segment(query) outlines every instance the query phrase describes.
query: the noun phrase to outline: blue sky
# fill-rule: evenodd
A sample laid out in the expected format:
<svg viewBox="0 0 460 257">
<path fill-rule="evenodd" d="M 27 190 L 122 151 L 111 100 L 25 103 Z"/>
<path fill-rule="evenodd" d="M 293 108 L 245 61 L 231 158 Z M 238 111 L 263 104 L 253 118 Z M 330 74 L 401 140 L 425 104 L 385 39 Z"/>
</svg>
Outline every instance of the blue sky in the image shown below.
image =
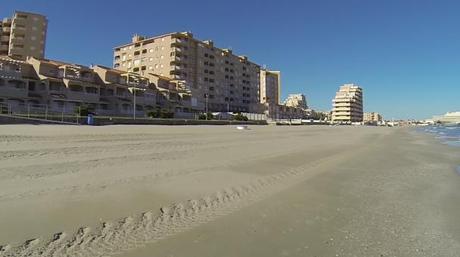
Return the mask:
<svg viewBox="0 0 460 257">
<path fill-rule="evenodd" d="M 282 72 L 282 95 L 299 92 L 306 94 L 311 107 L 322 110 L 331 110 L 331 100 L 339 86 L 344 83 L 357 83 L 363 87 L 365 111 L 381 112 L 385 118 L 422 118 L 460 109 L 460 1 L 358 0 L 274 1 L 219 1 L 188 0 L 160 1 L 139 0 L 125 1 L 80 0 L 76 1 L 48 0 L 0 0 L 0 17 L 10 16 L 14 10 L 38 12 L 47 16 L 49 20 L 46 54 L 48 58 L 84 64 L 95 64 L 112 65 L 112 47 L 128 42 L 134 33 L 153 35 L 176 31 L 192 31 L 198 39 L 213 39 L 218 47 L 233 49 L 235 53 L 247 55 L 257 63 Z"/>
</svg>

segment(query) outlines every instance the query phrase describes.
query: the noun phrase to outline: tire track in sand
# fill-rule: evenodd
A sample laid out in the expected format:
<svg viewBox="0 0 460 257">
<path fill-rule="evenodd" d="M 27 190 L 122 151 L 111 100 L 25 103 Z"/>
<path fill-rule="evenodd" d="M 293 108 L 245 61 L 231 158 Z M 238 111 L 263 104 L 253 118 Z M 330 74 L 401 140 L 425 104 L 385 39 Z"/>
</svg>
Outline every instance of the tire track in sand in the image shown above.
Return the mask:
<svg viewBox="0 0 460 257">
<path fill-rule="evenodd" d="M 97 227 L 82 227 L 73 234 L 67 234 L 63 232 L 56 233 L 50 238 L 35 238 L 18 245 L 8 245 L 0 246 L 0 257 L 17 257 L 21 256 L 42 257 L 56 257 L 73 256 L 90 257 L 115 255 L 156 242 L 163 239 L 185 231 L 211 221 L 235 211 L 299 183 L 306 179 L 307 171 L 310 175 L 315 173 L 312 169 L 333 156 L 326 158 L 276 174 L 262 177 L 247 184 L 233 187 L 217 192 L 212 195 L 195 200 L 173 204 L 169 206 L 160 208 L 158 212 L 148 211 L 136 216 L 129 216 L 114 222 L 104 222 Z"/>
</svg>

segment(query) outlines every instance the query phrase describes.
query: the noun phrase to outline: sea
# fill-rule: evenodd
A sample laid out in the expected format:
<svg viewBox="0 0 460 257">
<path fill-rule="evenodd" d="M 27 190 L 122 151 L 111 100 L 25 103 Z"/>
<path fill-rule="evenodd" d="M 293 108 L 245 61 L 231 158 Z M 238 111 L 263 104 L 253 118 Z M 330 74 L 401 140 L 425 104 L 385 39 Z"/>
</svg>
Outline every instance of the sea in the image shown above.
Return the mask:
<svg viewBox="0 0 460 257">
<path fill-rule="evenodd" d="M 421 130 L 426 133 L 432 134 L 438 139 L 442 142 L 448 145 L 455 147 L 460 147 L 460 125 L 455 125 L 457 126 L 432 126 L 422 127 Z M 460 176 L 460 166 L 458 166 L 457 168 L 457 172 Z"/>
</svg>

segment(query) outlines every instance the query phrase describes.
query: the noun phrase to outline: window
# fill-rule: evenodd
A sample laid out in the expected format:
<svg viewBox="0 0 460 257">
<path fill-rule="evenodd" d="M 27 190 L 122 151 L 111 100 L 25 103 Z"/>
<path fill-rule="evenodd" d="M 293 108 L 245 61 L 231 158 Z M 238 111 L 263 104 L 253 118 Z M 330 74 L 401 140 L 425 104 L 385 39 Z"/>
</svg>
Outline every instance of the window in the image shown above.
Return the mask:
<svg viewBox="0 0 460 257">
<path fill-rule="evenodd" d="M 139 68 L 137 67 L 135 68 L 133 68 L 134 73 L 135 72 L 138 72 L 139 70 Z"/>
<path fill-rule="evenodd" d="M 99 93 L 96 91 L 98 91 L 97 88 L 93 87 L 86 87 L 86 93 L 95 94 Z"/>
<path fill-rule="evenodd" d="M 208 54 L 206 53 L 203 55 L 206 57 L 208 57 Z"/>
<path fill-rule="evenodd" d="M 142 52 L 143 54 L 147 53 L 147 49 L 143 49 Z"/>
<path fill-rule="evenodd" d="M 141 69 L 142 70 L 144 70 L 142 71 L 146 70 L 146 66 L 142 66 Z"/>
</svg>

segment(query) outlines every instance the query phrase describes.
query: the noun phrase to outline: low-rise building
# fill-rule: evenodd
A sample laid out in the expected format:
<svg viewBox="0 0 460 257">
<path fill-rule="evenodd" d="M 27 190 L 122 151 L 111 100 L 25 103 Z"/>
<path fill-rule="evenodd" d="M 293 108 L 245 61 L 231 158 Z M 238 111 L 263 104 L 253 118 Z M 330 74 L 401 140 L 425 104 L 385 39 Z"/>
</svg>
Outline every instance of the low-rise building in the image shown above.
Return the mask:
<svg viewBox="0 0 460 257">
<path fill-rule="evenodd" d="M 383 122 L 383 118 L 379 113 L 373 112 L 367 112 L 363 114 L 363 122 L 366 124 L 373 124 L 375 125 L 379 124 Z"/>
<path fill-rule="evenodd" d="M 47 114 L 55 112 L 68 114 L 74 113 L 82 106 L 87 107 L 99 115 L 129 116 L 133 115 L 144 116 L 150 111 L 161 109 L 169 112 L 190 113 L 190 92 L 186 90 L 180 81 L 176 81 L 151 74 L 147 77 L 135 73 L 122 71 L 98 65 L 90 67 L 52 60 L 29 58 L 25 61 L 16 60 L 3 55 L 0 59 L 0 105 L 14 112 L 23 112 L 30 107 L 46 109 Z"/>
<path fill-rule="evenodd" d="M 456 111 L 458 112 L 447 112 L 446 114 L 438 116 L 434 116 L 433 119 L 434 122 L 437 122 L 449 124 L 460 124 L 460 111 Z"/>
</svg>

